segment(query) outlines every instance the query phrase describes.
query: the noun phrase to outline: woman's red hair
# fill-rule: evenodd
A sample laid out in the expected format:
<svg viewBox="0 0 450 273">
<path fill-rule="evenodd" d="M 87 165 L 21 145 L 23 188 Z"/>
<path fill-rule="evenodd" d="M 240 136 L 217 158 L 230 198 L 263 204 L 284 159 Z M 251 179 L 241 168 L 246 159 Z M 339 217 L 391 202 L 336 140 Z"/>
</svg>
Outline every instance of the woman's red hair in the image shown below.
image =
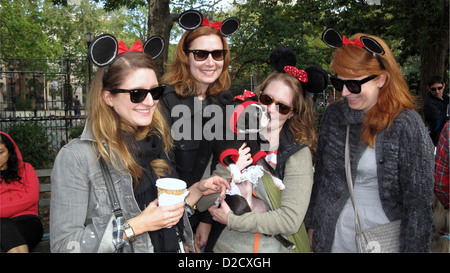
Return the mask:
<svg viewBox="0 0 450 273">
<path fill-rule="evenodd" d="M 350 38 L 351 42 L 363 36 L 367 36 L 373 38 L 382 46 L 385 51 L 385 55 L 378 55 L 385 67 L 384 71 L 375 57 L 370 52 L 363 48 L 358 46 L 343 46 L 334 51 L 332 63 L 330 65 L 330 70 L 332 74 L 337 74 L 343 77 L 350 78 L 355 78 L 367 75 L 378 75 L 385 74 L 386 80 L 380 91 L 376 105 L 371 108 L 365 116 L 361 130 L 361 140 L 373 148 L 376 135 L 379 131 L 389 128 L 399 113 L 405 109 L 415 109 L 414 99 L 394 57 L 391 51 L 383 39 L 378 37 L 365 34 L 359 33 L 354 35 Z"/>
</svg>

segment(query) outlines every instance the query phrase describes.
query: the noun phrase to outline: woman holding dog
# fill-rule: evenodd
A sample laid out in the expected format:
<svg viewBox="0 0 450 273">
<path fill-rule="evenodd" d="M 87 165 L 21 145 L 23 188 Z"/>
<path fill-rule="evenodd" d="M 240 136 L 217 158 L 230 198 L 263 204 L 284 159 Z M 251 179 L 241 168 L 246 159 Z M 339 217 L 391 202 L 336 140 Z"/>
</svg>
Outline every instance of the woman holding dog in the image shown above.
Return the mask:
<svg viewBox="0 0 450 273">
<path fill-rule="evenodd" d="M 321 82 L 321 88 L 325 88 L 327 77 L 323 70 L 313 71 L 309 73 L 291 66 L 282 65 L 279 72 L 271 74 L 259 87 L 259 101 L 266 109 L 270 115 L 271 120 L 264 136 L 271 144 L 266 159 L 276 171 L 277 175 L 285 185 L 285 189 L 281 191 L 274 186 L 271 178 L 265 175 L 261 178 L 254 190 L 258 198 L 263 199 L 270 208 L 268 212 L 250 212 L 238 216 L 233 213 L 225 201 L 220 201 L 220 207 L 215 205 L 209 208 L 213 219 L 227 226 L 220 235 L 214 247 L 214 252 L 291 252 L 270 235 L 282 234 L 295 244 L 294 252 L 310 252 L 310 246 L 303 220 L 307 210 L 313 182 L 313 155 L 316 148 L 316 134 L 314 124 L 314 111 L 313 104 L 305 85 L 309 78 L 310 84 L 314 81 Z"/>
<path fill-rule="evenodd" d="M 355 236 L 355 209 L 350 198 L 344 160 L 347 134 L 349 138 L 349 159 L 354 192 L 354 198 L 361 225 L 363 230 L 400 220 L 399 236 L 389 241 L 399 240 L 399 252 L 429 252 L 433 214 L 432 210 L 434 170 L 433 144 L 421 118 L 415 110 L 412 96 L 390 49 L 381 38 L 370 35 L 356 34 L 348 39 L 333 29 L 327 29 L 323 35 L 324 42 L 335 49 L 330 66 L 331 80 L 335 89 L 342 92 L 344 99 L 328 106 L 322 118 L 316 155 L 314 184 L 307 224 L 311 228 L 313 252 L 354 252 L 367 250 L 370 246 L 357 247 Z"/>
<path fill-rule="evenodd" d="M 180 179 L 184 180 L 189 186 L 205 176 L 209 176 L 211 172 L 207 167 L 210 161 L 212 152 L 212 139 L 206 139 L 204 133 L 204 124 L 210 119 L 202 111 L 208 106 L 217 103 L 217 96 L 224 90 L 228 90 L 231 82 L 228 70 L 230 59 L 229 49 L 226 36 L 230 35 L 239 28 L 239 23 L 231 18 L 227 19 L 227 23 L 217 22 L 211 23 L 199 12 L 192 9 L 181 14 L 178 21 L 180 26 L 186 30 L 176 47 L 174 61 L 168 65 L 168 70 L 161 80 L 167 87 L 161 99 L 161 109 L 172 131 L 172 135 L 174 139 L 174 148 L 170 157 L 174 162 Z M 211 226 L 211 216 L 207 213 L 196 213 L 190 219 L 193 229 L 196 234 L 196 252 L 205 245 Z M 176 124 L 189 120 L 190 128 L 183 128 L 182 132 L 176 131 Z M 190 117 L 179 113 L 177 107 L 188 107 Z M 236 23 L 229 32 L 225 32 L 225 27 L 231 23 Z"/>
</svg>

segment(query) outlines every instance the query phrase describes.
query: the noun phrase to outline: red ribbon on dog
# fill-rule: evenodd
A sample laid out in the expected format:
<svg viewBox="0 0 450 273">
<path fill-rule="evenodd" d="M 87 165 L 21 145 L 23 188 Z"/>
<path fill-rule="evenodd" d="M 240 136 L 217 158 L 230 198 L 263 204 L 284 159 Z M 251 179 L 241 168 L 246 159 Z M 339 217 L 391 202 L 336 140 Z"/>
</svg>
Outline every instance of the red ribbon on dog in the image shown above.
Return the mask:
<svg viewBox="0 0 450 273">
<path fill-rule="evenodd" d="M 211 24 L 210 23 L 208 19 L 204 17 L 203 20 L 203 21 L 201 25 L 204 26 L 210 26 L 219 30 L 221 30 L 222 26 L 222 22 L 215 22 Z"/>
<path fill-rule="evenodd" d="M 245 90 L 242 95 L 235 96 L 233 100 L 233 101 L 238 99 L 243 101 L 247 98 L 249 98 L 257 95 L 251 91 L 247 90 Z"/>
<path fill-rule="evenodd" d="M 364 46 L 360 40 L 361 39 L 355 39 L 354 41 L 350 41 L 347 37 L 343 36 L 342 44 L 345 45 L 355 45 L 361 47 L 365 48 L 364 47 Z"/>
<path fill-rule="evenodd" d="M 285 66 L 283 70 L 297 78 L 299 81 L 304 82 L 304 83 L 308 81 L 308 76 L 306 72 L 307 71 L 297 69 L 296 67 L 292 66 Z"/>
<path fill-rule="evenodd" d="M 138 40 L 132 45 L 130 49 L 129 50 L 127 46 L 122 40 L 118 42 L 118 55 L 119 55 L 126 52 L 130 51 L 134 51 L 143 52 L 143 46 L 141 41 L 139 40 Z"/>
</svg>

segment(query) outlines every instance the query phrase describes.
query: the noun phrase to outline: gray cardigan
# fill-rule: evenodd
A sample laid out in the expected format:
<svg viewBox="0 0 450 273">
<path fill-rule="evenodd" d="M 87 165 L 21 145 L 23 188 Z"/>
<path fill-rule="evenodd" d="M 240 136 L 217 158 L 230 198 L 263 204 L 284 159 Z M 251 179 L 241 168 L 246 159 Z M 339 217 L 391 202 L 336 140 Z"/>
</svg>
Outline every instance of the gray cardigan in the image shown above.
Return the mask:
<svg viewBox="0 0 450 273">
<path fill-rule="evenodd" d="M 401 219 L 400 252 L 429 252 L 433 214 L 432 209 L 434 174 L 434 148 L 425 126 L 418 113 L 413 110 L 404 110 L 395 119 L 389 130 L 383 130 L 377 134 L 375 146 L 379 192 L 382 206 L 387 216 L 391 221 Z M 348 102 L 344 99 L 330 105 L 326 110 L 322 120 L 319 135 L 318 149 L 316 153 L 314 183 L 310 206 L 305 220 L 307 227 L 314 229 L 312 244 L 314 252 L 330 252 L 334 238 L 336 222 L 349 196 L 345 175 L 344 164 L 344 154 L 346 126 L 350 123 L 350 148 L 352 172 L 353 177 L 356 173 L 357 163 L 367 145 L 360 142 L 360 128 L 365 115 L 364 112 L 352 109 L 348 106 Z"/>
</svg>

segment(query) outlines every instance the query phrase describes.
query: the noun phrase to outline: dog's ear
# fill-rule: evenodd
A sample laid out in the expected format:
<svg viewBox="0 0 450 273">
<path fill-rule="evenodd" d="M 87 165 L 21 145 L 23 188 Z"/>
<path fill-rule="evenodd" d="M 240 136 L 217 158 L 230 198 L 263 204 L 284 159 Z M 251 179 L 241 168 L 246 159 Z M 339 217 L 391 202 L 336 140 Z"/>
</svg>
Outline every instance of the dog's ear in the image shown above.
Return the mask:
<svg viewBox="0 0 450 273">
<path fill-rule="evenodd" d="M 164 45 L 165 45 L 163 38 L 160 36 L 152 36 L 146 41 L 143 47 L 143 52 L 148 54 L 152 56 L 153 59 L 155 59 L 160 56 L 164 49 Z"/>
<path fill-rule="evenodd" d="M 192 30 L 197 28 L 202 24 L 203 20 L 203 16 L 199 11 L 193 10 L 187 10 L 179 15 L 178 22 L 180 26 L 181 27 L 186 30 Z"/>
<path fill-rule="evenodd" d="M 118 43 L 117 39 L 113 36 L 109 34 L 103 34 L 94 39 L 94 41 L 90 44 L 89 49 L 89 56 L 92 62 L 97 66 L 102 67 L 107 65 L 111 63 L 115 59 L 118 54 Z"/>
<path fill-rule="evenodd" d="M 229 105 L 233 102 L 234 96 L 231 91 L 227 90 L 223 91 L 222 91 L 218 97 L 219 103 L 225 106 L 225 105 Z"/>
<path fill-rule="evenodd" d="M 308 67 L 305 70 L 308 76 L 308 81 L 304 83 L 302 81 L 302 86 L 305 92 L 306 91 L 312 93 L 317 93 L 321 92 L 327 88 L 328 84 L 328 75 L 326 71 L 321 67 L 316 65 L 312 65 Z"/>
<path fill-rule="evenodd" d="M 231 17 L 229 18 L 228 18 L 222 22 L 222 26 L 220 32 L 221 30 L 222 35 L 226 37 L 231 35 L 235 33 L 239 28 L 240 26 L 240 22 L 237 18 Z"/>
</svg>

